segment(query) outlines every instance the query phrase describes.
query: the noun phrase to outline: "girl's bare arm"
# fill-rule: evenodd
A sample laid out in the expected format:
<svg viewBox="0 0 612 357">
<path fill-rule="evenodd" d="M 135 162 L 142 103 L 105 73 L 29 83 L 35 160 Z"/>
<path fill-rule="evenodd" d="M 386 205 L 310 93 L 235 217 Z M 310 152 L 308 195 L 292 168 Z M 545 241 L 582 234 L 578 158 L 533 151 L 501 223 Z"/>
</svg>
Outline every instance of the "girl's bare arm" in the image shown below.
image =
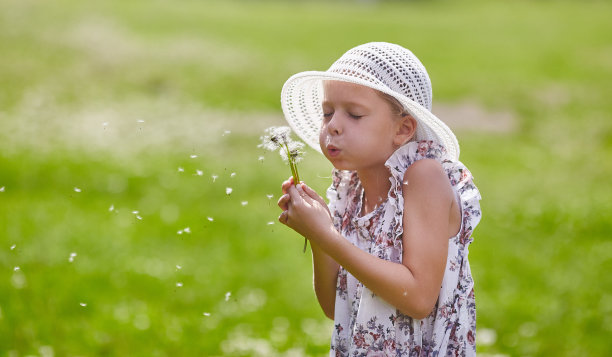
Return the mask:
<svg viewBox="0 0 612 357">
<path fill-rule="evenodd" d="M 334 320 L 335 302 L 337 276 L 339 268 L 339 264 L 334 260 L 317 245 L 311 243 L 313 261 L 313 281 L 315 293 L 318 301 L 325 315 L 330 319 Z"/>
<path fill-rule="evenodd" d="M 334 260 L 317 245 L 311 241 L 312 256 L 313 264 L 313 285 L 318 302 L 327 318 L 334 319 L 335 301 L 336 286 L 337 276 L 339 268 L 339 264 Z M 288 210 L 289 196 L 287 195 L 280 198 L 278 204 L 280 208 L 284 211 Z M 293 185 L 293 179 L 290 178 L 282 184 L 282 192 L 286 195 L 290 186 Z M 325 202 L 320 198 L 320 203 L 325 206 Z M 283 223 L 283 218 L 279 216 L 279 221 Z"/>
<path fill-rule="evenodd" d="M 403 260 L 401 264 L 383 260 L 361 250 L 342 237 L 333 226 L 329 213 L 325 212 L 318 199 L 313 198 L 309 188 L 301 185 L 288 187 L 290 198 L 287 216 L 284 223 L 309 239 L 335 261 L 341 265 L 373 292 L 405 314 L 418 319 L 426 317 L 435 305 L 444 274 L 448 247 L 448 240 L 458 228 L 457 222 L 458 216 L 452 213 L 453 207 L 457 208 L 454 199 L 454 193 L 440 164 L 433 160 L 421 160 L 410 167 L 406 172 L 403 191 L 405 203 L 404 208 Z"/>
</svg>

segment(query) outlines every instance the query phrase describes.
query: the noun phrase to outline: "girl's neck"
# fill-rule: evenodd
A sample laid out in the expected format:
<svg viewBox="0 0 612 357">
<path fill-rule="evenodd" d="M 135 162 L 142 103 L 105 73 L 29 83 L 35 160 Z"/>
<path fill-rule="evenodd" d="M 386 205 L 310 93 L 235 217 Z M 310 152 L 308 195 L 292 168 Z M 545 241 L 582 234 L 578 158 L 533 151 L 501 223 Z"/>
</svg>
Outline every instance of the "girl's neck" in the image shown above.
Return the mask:
<svg viewBox="0 0 612 357">
<path fill-rule="evenodd" d="M 389 179 L 391 175 L 387 167 L 382 166 L 382 168 L 373 170 L 363 170 L 356 172 L 363 188 L 362 216 L 368 214 L 374 210 L 387 199 L 388 192 L 391 187 L 391 184 Z"/>
</svg>

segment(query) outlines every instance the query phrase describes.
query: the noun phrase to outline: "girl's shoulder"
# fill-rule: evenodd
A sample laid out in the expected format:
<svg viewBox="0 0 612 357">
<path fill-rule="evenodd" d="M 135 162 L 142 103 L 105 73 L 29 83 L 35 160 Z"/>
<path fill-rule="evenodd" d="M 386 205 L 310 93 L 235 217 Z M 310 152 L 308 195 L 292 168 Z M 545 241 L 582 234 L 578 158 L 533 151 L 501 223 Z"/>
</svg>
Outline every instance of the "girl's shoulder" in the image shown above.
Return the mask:
<svg viewBox="0 0 612 357">
<path fill-rule="evenodd" d="M 415 163 L 421 161 L 430 162 L 427 164 L 419 164 L 425 169 L 432 167 L 437 167 L 436 162 L 440 164 L 447 164 L 452 162 L 444 147 L 432 141 L 420 141 L 416 142 L 410 142 L 399 148 L 392 154 L 385 164 L 390 170 L 392 175 L 397 179 L 402 179 L 407 169 Z"/>
</svg>

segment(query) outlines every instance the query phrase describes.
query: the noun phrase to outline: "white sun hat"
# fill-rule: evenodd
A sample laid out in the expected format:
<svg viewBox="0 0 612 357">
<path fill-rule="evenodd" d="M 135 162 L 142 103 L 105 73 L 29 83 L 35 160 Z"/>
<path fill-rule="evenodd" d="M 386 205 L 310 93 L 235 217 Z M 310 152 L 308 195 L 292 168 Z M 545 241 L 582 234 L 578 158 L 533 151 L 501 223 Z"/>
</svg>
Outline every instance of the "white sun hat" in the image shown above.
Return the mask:
<svg viewBox="0 0 612 357">
<path fill-rule="evenodd" d="M 399 101 L 407 112 L 418 121 L 414 140 L 432 140 L 445 147 L 451 158 L 458 160 L 460 151 L 456 137 L 449 127 L 431 112 L 432 100 L 432 91 L 430 79 L 424 66 L 412 52 L 399 45 L 382 42 L 371 42 L 352 48 L 343 55 L 326 71 L 309 71 L 296 74 L 289 78 L 283 86 L 281 94 L 281 104 L 286 120 L 297 135 L 306 143 L 320 153 L 319 132 L 323 116 L 322 104 L 323 98 L 323 81 L 332 80 L 342 81 L 366 86 L 391 96 Z"/>
</svg>

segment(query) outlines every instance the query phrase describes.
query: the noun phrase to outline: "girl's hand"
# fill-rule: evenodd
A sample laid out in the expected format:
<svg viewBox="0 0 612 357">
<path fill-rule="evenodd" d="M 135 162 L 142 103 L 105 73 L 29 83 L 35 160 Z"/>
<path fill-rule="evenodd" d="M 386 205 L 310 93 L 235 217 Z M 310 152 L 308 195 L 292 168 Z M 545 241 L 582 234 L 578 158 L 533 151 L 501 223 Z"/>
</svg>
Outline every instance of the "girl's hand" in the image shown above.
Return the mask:
<svg viewBox="0 0 612 357">
<path fill-rule="evenodd" d="M 296 188 L 291 178 L 283 183 L 282 187 L 284 194 L 279 200 L 278 205 L 284 211 L 279 217 L 279 222 L 286 225 L 310 240 L 317 240 L 317 238 L 322 237 L 329 231 L 334 229 L 331 215 L 327 206 L 323 199 L 313 190 L 303 183 L 298 184 Z"/>
</svg>

